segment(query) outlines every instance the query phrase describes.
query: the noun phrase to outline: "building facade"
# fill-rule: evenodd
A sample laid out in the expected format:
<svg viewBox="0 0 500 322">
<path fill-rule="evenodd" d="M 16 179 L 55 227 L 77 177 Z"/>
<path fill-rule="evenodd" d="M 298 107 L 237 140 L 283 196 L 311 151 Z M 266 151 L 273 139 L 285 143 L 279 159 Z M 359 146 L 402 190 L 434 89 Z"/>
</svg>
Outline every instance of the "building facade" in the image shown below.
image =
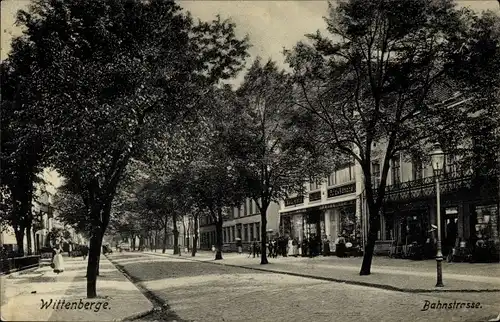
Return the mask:
<svg viewBox="0 0 500 322">
<path fill-rule="evenodd" d="M 83 244 L 87 242 L 84 237 L 75 232 L 73 228 L 66 226 L 57 219 L 57 211 L 54 207 L 53 202 L 53 198 L 58 188 L 61 184 L 61 178 L 58 173 L 50 169 L 45 169 L 40 175 L 43 183 L 37 185 L 34 196 L 32 205 L 33 221 L 30 232 L 30 239 L 25 232 L 23 245 L 25 254 L 33 253 L 34 254 L 39 254 L 41 248 L 55 246 L 49 235 L 53 228 L 66 230 L 69 234 L 71 241 L 76 244 Z M 17 244 L 14 232 L 12 228 L 8 227 L 6 231 L 1 232 L 0 237 L 0 245 L 12 252 L 17 252 Z M 61 240 L 58 242 L 67 242 Z"/>
<path fill-rule="evenodd" d="M 458 156 L 446 154 L 443 172 L 439 177 L 441 203 L 440 210 L 443 251 L 445 257 L 458 240 L 474 244 L 478 238 L 492 241 L 497 244 L 499 239 L 499 207 L 498 174 L 490 173 L 486 176 L 482 176 L 478 173 L 478 169 L 462 167 Z M 379 243 L 394 243 L 405 246 L 415 242 L 420 244 L 432 237 L 432 225 L 437 225 L 437 210 L 435 177 L 430 163 L 400 154 L 391 161 L 381 218 L 380 229 L 378 235 Z M 372 164 L 373 181 L 378 182 L 380 174 L 376 169 L 380 169 L 379 160 L 375 160 Z"/>
<path fill-rule="evenodd" d="M 240 208 L 233 208 L 226 213 L 226 219 L 223 224 L 223 251 L 237 251 L 237 241 L 241 240 L 244 250 L 254 240 L 261 241 L 261 218 L 256 202 L 247 198 Z M 200 249 L 208 250 L 212 248 L 216 241 L 216 233 L 215 224 L 210 216 L 203 216 L 200 220 Z M 270 234 L 279 233 L 279 204 L 275 203 L 271 203 L 267 211 L 267 232 Z"/>
<path fill-rule="evenodd" d="M 317 236 L 328 239 L 334 250 L 334 240 L 341 234 L 349 236 L 351 241 L 357 241 L 359 245 L 363 243 L 362 232 L 363 221 L 362 216 L 362 201 L 360 197 L 362 186 L 360 179 L 362 177 L 360 173 L 361 169 L 358 164 L 353 162 L 339 167 L 327 178 L 316 181 L 310 181 L 306 183 L 306 193 L 302 195 L 294 195 L 280 202 L 280 208 L 281 230 L 284 236 L 296 238 L 301 242 L 305 239 Z"/>
</svg>

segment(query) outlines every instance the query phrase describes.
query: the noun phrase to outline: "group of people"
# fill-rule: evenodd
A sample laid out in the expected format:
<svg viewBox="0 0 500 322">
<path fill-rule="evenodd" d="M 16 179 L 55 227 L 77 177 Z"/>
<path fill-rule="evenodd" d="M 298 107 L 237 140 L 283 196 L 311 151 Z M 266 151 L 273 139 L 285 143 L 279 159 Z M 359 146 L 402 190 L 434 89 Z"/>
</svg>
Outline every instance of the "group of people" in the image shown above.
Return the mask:
<svg viewBox="0 0 500 322">
<path fill-rule="evenodd" d="M 326 236 L 323 240 L 317 235 L 313 234 L 307 238 L 305 238 L 300 246 L 301 251 L 303 256 L 314 257 L 318 256 L 321 254 L 325 255 L 329 255 L 330 250 L 328 238 L 327 240 Z M 328 252 L 325 251 L 328 250 Z"/>
<path fill-rule="evenodd" d="M 288 248 L 289 238 L 287 237 L 281 236 L 271 240 L 267 245 L 268 249 L 268 253 L 270 257 L 275 258 L 279 255 L 285 257 L 287 257 L 288 253 Z"/>
<path fill-rule="evenodd" d="M 266 244 L 268 256 L 272 258 L 292 256 L 296 257 L 298 256 L 313 257 L 321 255 L 325 256 L 329 256 L 331 251 L 330 248 L 330 241 L 326 236 L 322 239 L 316 235 L 311 235 L 300 242 L 298 238 L 290 238 L 285 236 L 281 236 L 273 238 Z M 249 246 L 249 257 L 253 255 L 253 257 L 260 256 L 261 252 L 262 252 L 260 242 L 254 240 Z"/>
</svg>

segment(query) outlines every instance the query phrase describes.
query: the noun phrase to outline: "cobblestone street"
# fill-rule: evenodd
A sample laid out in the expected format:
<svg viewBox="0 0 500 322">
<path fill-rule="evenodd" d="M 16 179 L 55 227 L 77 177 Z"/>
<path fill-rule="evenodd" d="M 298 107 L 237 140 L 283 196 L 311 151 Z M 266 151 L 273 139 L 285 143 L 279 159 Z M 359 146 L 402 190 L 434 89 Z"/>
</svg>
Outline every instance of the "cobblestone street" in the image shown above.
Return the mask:
<svg viewBox="0 0 500 322">
<path fill-rule="evenodd" d="M 498 293 L 449 293 L 415 294 L 397 292 L 272 273 L 260 272 L 242 268 L 217 265 L 164 256 L 136 253 L 124 253 L 110 256 L 113 262 L 119 265 L 143 287 L 168 304 L 169 308 L 168 315 L 179 321 L 335 321 L 340 319 L 344 321 L 485 321 L 498 315 Z M 426 303 L 455 303 L 453 302 L 480 303 L 476 309 L 430 309 L 422 311 Z"/>
</svg>

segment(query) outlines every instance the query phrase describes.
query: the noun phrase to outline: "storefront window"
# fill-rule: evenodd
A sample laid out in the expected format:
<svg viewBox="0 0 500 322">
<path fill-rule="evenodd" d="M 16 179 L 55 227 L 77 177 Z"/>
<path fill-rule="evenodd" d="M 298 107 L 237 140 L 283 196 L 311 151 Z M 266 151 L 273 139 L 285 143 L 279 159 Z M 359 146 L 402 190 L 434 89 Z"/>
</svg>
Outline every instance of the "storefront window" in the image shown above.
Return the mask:
<svg viewBox="0 0 500 322">
<path fill-rule="evenodd" d="M 346 237 L 352 239 L 350 238 L 355 239 L 356 237 L 356 225 L 355 208 L 354 206 L 352 207 L 344 207 L 340 209 L 341 234 Z"/>
<path fill-rule="evenodd" d="M 391 168 L 392 183 L 395 184 L 397 184 L 401 182 L 400 163 L 400 156 L 398 155 L 394 157 L 391 162 L 392 163 Z"/>
<path fill-rule="evenodd" d="M 489 205 L 487 206 L 480 206 L 476 207 L 476 222 L 474 226 L 475 230 L 475 234 L 477 238 L 488 239 L 498 239 L 498 234 L 497 209 L 496 205 Z"/>
<path fill-rule="evenodd" d="M 289 216 L 283 216 L 281 217 L 282 221 L 281 225 L 282 231 L 282 233 L 285 235 L 291 235 L 292 230 L 292 226 L 291 217 Z"/>
</svg>

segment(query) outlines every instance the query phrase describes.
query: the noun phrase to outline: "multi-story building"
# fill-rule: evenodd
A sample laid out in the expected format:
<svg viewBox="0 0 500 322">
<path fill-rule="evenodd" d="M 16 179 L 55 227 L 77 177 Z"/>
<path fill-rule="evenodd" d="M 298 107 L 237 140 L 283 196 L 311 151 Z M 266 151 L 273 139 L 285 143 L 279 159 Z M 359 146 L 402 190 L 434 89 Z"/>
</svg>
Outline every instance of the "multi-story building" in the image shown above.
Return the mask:
<svg viewBox="0 0 500 322">
<path fill-rule="evenodd" d="M 280 203 L 281 229 L 284 235 L 293 238 L 298 238 L 300 242 L 306 238 L 313 236 L 327 237 L 333 246 L 333 242 L 339 234 L 345 234 L 362 241 L 362 230 L 361 201 L 360 194 L 362 186 L 360 173 L 361 169 L 356 163 L 352 162 L 338 167 L 329 177 L 316 181 L 310 180 L 306 184 L 305 194 L 291 196 Z"/>
<path fill-rule="evenodd" d="M 498 175 L 490 175 L 483 177 L 477 175 L 478 170 L 468 167 L 462 167 L 458 155 L 445 155 L 444 170 L 440 176 L 441 206 L 441 232 L 444 256 L 455 243 L 457 237 L 464 241 L 472 242 L 478 237 L 491 239 L 498 243 L 499 229 L 499 208 Z M 431 237 L 431 225 L 437 225 L 436 212 L 437 206 L 435 177 L 430 162 L 400 154 L 391 161 L 390 168 L 382 212 L 379 235 L 379 244 L 396 242 L 402 245 L 407 245 L 413 242 L 420 242 Z M 380 166 L 381 160 L 374 160 L 372 164 L 373 181 L 378 181 L 380 176 Z"/>
<path fill-rule="evenodd" d="M 33 253 L 38 254 L 40 249 L 44 247 L 54 246 L 49 239 L 49 234 L 53 228 L 58 228 L 67 230 L 70 234 L 71 238 L 74 243 L 82 244 L 86 241 L 81 235 L 76 233 L 71 227 L 65 227 L 57 218 L 57 212 L 53 205 L 53 197 L 61 183 L 61 179 L 57 172 L 48 169 L 44 169 L 40 176 L 44 183 L 36 185 L 32 208 L 33 218 L 33 222 L 29 238 L 25 233 L 23 245 L 25 255 L 30 249 Z M 4 246 L 11 251 L 17 251 L 17 244 L 14 232 L 12 228 L 8 226 L 8 229 L 0 234 L 0 244 Z"/>
<path fill-rule="evenodd" d="M 244 249 L 254 240 L 261 241 L 261 215 L 254 200 L 246 199 L 243 205 L 238 208 L 233 208 L 225 214 L 227 218 L 223 224 L 223 242 L 225 251 L 237 251 L 237 241 L 241 240 Z M 212 245 L 215 245 L 216 237 L 215 223 L 210 216 L 203 216 L 200 220 L 200 249 L 211 249 Z M 275 203 L 271 203 L 267 211 L 267 231 L 271 234 L 279 232 L 279 204 Z"/>
</svg>

